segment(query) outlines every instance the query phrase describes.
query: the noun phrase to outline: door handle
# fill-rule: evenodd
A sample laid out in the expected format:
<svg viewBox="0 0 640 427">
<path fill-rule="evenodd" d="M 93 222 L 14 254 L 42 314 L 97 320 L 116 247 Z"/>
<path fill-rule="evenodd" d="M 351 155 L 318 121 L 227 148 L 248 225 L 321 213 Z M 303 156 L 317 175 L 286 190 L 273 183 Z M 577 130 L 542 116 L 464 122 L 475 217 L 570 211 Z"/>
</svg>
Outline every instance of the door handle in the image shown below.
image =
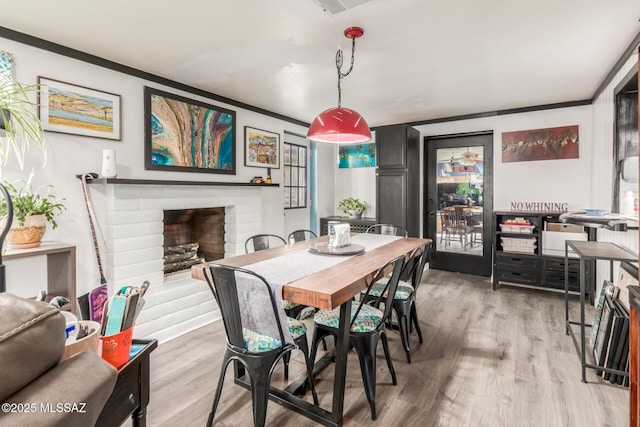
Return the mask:
<svg viewBox="0 0 640 427">
<path fill-rule="evenodd" d="M 435 215 L 434 211 L 429 211 L 428 214 L 430 216 L 434 216 Z"/>
</svg>

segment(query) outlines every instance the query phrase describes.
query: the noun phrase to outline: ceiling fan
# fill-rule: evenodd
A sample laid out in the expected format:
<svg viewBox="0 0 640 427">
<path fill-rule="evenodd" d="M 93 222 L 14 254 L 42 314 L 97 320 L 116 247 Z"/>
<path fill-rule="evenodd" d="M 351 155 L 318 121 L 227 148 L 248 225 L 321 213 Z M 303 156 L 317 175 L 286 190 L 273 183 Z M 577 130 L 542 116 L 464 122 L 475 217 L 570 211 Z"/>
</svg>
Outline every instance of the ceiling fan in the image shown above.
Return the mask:
<svg viewBox="0 0 640 427">
<path fill-rule="evenodd" d="M 467 148 L 467 151 L 463 153 L 461 158 L 458 161 L 459 164 L 466 167 L 473 166 L 477 163 L 476 158 L 480 156 L 475 153 L 469 152 L 469 148 Z"/>
</svg>

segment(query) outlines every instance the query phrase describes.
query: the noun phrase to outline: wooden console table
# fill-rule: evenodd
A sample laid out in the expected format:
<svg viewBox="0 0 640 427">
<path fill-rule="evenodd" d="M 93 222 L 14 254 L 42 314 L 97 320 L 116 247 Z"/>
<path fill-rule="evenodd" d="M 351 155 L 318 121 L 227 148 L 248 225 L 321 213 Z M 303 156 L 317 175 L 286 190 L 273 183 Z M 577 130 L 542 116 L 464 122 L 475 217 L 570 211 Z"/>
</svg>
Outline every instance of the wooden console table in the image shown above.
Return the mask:
<svg viewBox="0 0 640 427">
<path fill-rule="evenodd" d="M 117 381 L 112 393 L 102 410 L 95 425 L 97 427 L 107 427 L 120 426 L 130 415 L 133 427 L 146 427 L 146 408 L 149 402 L 150 394 L 150 354 L 157 346 L 157 340 L 139 340 L 133 339 L 133 345 L 144 345 L 143 349 L 134 356 L 129 362 L 119 369 Z"/>
<path fill-rule="evenodd" d="M 76 246 L 58 242 L 43 242 L 39 247 L 28 249 L 10 249 L 9 247 L 3 255 L 3 262 L 8 260 L 25 258 L 37 256 L 46 256 L 47 260 L 47 292 L 49 296 L 63 296 L 69 299 L 70 303 L 69 309 L 76 314 Z"/>
</svg>

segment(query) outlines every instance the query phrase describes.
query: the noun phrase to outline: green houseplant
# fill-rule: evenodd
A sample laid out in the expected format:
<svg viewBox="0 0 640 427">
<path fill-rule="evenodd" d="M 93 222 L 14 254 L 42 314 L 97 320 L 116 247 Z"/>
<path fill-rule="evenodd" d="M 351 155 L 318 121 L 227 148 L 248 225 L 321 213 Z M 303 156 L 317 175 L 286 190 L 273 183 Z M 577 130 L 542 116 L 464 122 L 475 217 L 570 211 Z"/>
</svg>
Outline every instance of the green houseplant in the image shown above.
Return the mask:
<svg viewBox="0 0 640 427">
<path fill-rule="evenodd" d="M 10 247 L 21 248 L 38 247 L 46 230 L 47 221 L 54 229 L 58 226 L 54 217 L 60 214 L 65 207 L 62 202 L 65 199 L 57 199 L 54 195 L 50 194 L 51 186 L 44 186 L 33 190 L 31 183 L 32 174 L 27 182 L 19 187 L 5 181 L 4 185 L 8 191 L 13 207 L 13 220 L 7 238 L 7 243 Z M 4 199 L 0 204 L 0 216 L 3 222 L 7 220 L 7 204 Z"/>
<path fill-rule="evenodd" d="M 346 214 L 350 217 L 354 218 L 358 218 L 362 216 L 363 212 L 367 209 L 368 205 L 367 201 L 360 201 L 359 199 L 351 197 L 340 200 L 338 206 L 338 210 Z"/>
</svg>

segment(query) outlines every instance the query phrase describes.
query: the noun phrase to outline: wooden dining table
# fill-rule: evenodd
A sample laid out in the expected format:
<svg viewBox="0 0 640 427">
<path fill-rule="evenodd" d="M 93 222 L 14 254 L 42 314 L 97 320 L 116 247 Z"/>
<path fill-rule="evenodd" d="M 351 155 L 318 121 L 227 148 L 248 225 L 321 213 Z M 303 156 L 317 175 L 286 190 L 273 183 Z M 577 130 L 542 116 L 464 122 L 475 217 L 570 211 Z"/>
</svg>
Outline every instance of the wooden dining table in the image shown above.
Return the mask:
<svg viewBox="0 0 640 427">
<path fill-rule="evenodd" d="M 294 391 L 304 383 L 304 377 L 297 380 L 284 390 L 270 388 L 270 399 L 315 421 L 328 426 L 342 426 L 349 334 L 350 317 L 352 298 L 360 293 L 367 285 L 367 280 L 381 267 L 389 261 L 399 256 L 408 256 L 414 249 L 432 241 L 428 239 L 412 238 L 399 238 L 362 254 L 350 257 L 341 262 L 330 267 L 305 276 L 284 285 L 282 289 L 282 296 L 285 300 L 321 309 L 333 309 L 340 306 L 340 324 L 335 346 L 335 377 L 331 412 L 296 396 Z M 297 252 L 306 252 L 312 244 L 327 242 L 327 235 L 322 237 L 251 253 L 217 260 L 210 263 L 236 267 L 249 268 L 253 264 Z M 204 281 L 204 271 L 208 263 L 192 266 L 192 277 Z M 236 383 L 248 387 L 249 383 L 243 376 L 244 372 L 237 365 L 234 370 Z M 314 366 L 314 374 L 329 364 L 329 357 L 325 357 L 323 361 L 316 362 Z"/>
</svg>

